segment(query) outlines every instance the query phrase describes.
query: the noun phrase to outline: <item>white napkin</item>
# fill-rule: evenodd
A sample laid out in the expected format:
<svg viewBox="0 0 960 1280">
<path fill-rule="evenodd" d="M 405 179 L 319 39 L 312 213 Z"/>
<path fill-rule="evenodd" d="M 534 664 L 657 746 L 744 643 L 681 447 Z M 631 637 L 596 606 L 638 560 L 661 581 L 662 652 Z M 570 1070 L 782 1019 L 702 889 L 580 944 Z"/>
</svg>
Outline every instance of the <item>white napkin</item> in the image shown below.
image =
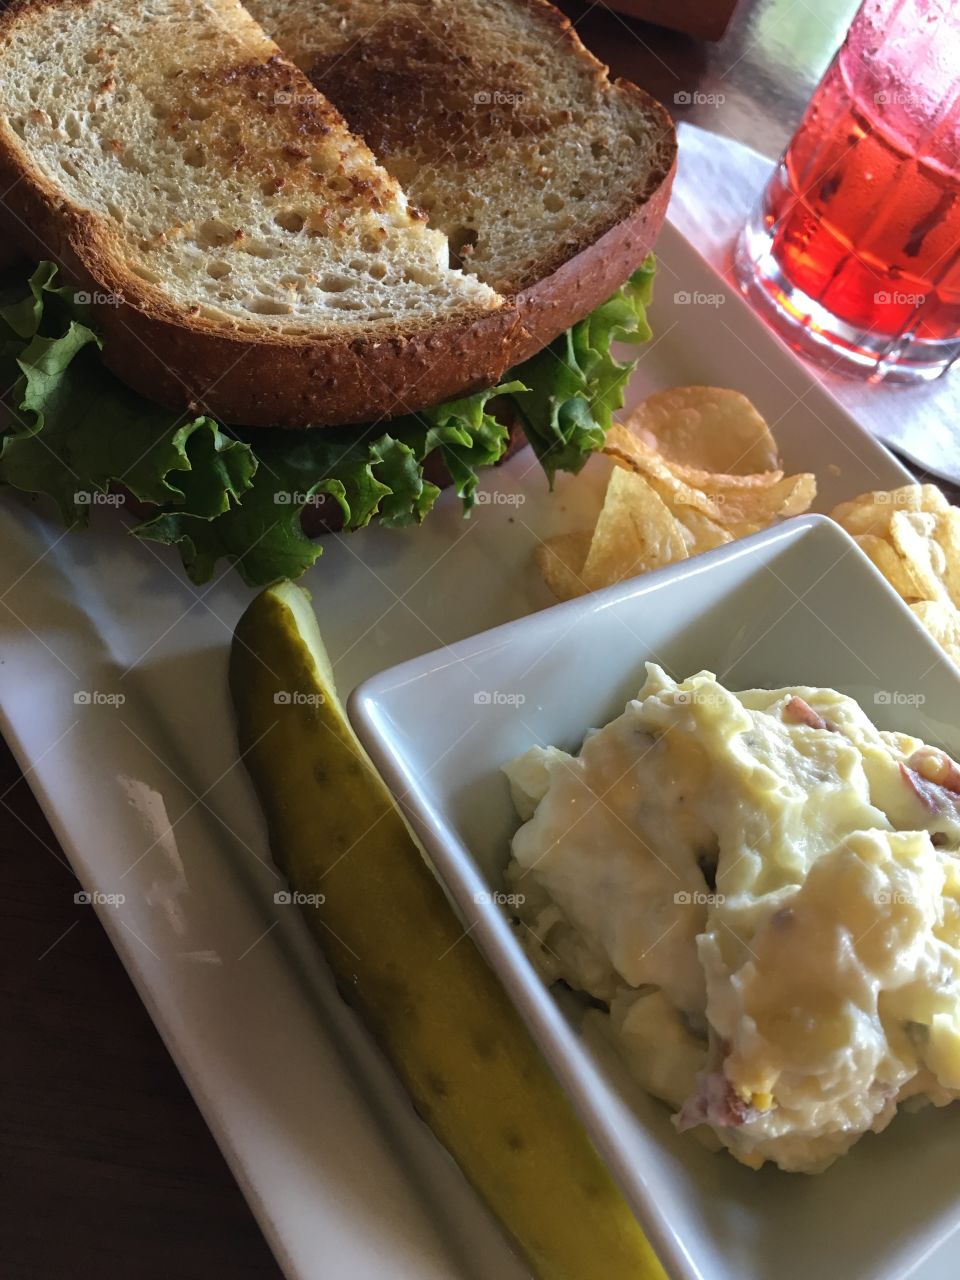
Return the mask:
<svg viewBox="0 0 960 1280">
<path fill-rule="evenodd" d="M 679 165 L 669 211 L 670 220 L 722 274 L 732 279 L 732 250 L 742 225 L 760 194 L 773 167 L 772 162 L 738 142 L 685 123 L 680 126 Z M 934 382 L 914 386 L 866 384 L 826 371 L 809 362 L 807 366 L 864 428 L 926 470 L 960 484 L 960 365 Z"/>
</svg>

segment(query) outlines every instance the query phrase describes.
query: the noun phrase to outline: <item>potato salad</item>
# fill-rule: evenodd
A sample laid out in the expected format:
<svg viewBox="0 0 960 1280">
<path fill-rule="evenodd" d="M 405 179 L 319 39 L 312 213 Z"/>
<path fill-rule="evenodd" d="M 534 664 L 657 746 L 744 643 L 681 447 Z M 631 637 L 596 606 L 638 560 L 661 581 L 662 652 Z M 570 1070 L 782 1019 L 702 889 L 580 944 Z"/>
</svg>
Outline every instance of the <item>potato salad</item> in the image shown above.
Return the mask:
<svg viewBox="0 0 960 1280">
<path fill-rule="evenodd" d="M 903 1101 L 945 1104 L 960 1096 L 960 768 L 943 752 L 907 735 L 878 730 L 855 700 L 829 689 L 797 688 L 731 693 L 704 671 L 679 684 L 650 663 L 644 687 L 617 720 L 588 734 L 578 755 L 536 746 L 505 767 L 522 824 L 514 837 L 507 881 L 516 892 L 526 943 L 546 981 L 562 980 L 607 1010 L 611 1029 L 630 1068 L 645 1088 L 671 1106 L 678 1130 L 708 1126 L 738 1160 L 756 1169 L 769 1160 L 786 1171 L 820 1172 L 868 1131 L 882 1131 Z"/>
</svg>

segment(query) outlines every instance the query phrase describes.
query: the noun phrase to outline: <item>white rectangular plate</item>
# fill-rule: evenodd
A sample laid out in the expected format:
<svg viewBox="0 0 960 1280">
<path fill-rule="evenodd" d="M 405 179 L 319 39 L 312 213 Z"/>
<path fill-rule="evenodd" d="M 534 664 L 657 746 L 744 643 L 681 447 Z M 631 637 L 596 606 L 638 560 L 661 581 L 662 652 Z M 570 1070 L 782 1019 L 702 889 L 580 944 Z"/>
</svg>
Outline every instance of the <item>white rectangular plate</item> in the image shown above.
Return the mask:
<svg viewBox="0 0 960 1280">
<path fill-rule="evenodd" d="M 511 1280 L 524 1274 L 486 1215 L 403 1099 L 398 1085 L 336 994 L 293 909 L 274 904 L 275 878 L 257 806 L 236 754 L 226 686 L 226 654 L 232 628 L 251 594 L 231 571 L 201 589 L 184 582 L 175 554 L 139 543 L 120 530 L 113 512 L 98 512 L 88 534 L 65 537 L 51 512 L 5 494 L 0 510 L 5 552 L 0 584 L 3 661 L 0 665 L 0 710 L 6 735 L 85 889 L 126 900 L 96 908 L 288 1275 L 299 1280 L 449 1280 L 453 1276 Z M 465 522 L 448 493 L 420 531 L 373 530 L 328 540 L 321 561 L 307 577 L 344 694 L 374 672 L 551 603 L 530 561 L 538 537 L 582 524 L 597 504 L 605 464 L 593 462 L 579 482 L 563 479 L 552 497 L 527 450 L 485 481 L 497 497 Z M 774 425 L 788 466 L 817 471 L 823 508 L 864 489 L 900 484 L 907 473 L 830 399 L 669 225 L 658 243 L 660 270 L 652 321 L 657 336 L 644 352 L 631 394 L 691 381 L 734 386 L 748 393 Z M 721 304 L 677 301 L 680 292 L 725 297 Z M 123 693 L 121 706 L 102 700 Z"/>
</svg>

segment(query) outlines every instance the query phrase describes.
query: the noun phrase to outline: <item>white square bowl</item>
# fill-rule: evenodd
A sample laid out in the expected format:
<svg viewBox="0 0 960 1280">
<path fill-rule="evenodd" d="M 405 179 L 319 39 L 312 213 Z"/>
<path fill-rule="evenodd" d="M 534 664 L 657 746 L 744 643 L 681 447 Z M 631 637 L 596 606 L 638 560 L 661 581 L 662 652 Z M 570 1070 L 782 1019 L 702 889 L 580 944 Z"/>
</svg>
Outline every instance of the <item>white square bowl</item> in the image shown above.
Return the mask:
<svg viewBox="0 0 960 1280">
<path fill-rule="evenodd" d="M 812 1275 L 844 1276 L 844 1280 L 894 1280 L 909 1273 L 960 1224 L 960 1106 L 898 1117 L 884 1135 L 864 1137 L 852 1152 L 818 1178 L 741 1168 L 727 1153 L 707 1153 L 691 1135 L 676 1135 L 666 1109 L 632 1084 L 615 1056 L 586 1041 L 538 979 L 501 908 L 492 903 L 518 822 L 499 765 L 537 742 L 577 750 L 586 730 L 613 719 L 642 684 L 644 660 L 655 660 L 680 679 L 708 667 L 730 688 L 829 685 L 856 698 L 880 727 L 901 729 L 960 753 L 960 675 L 847 535 L 826 517 L 809 516 L 677 565 L 530 616 L 391 669 L 359 686 L 350 700 L 350 715 L 364 743 L 416 829 L 469 930 L 510 993 L 630 1200 L 671 1275 L 685 1280 L 807 1280 Z"/>
</svg>

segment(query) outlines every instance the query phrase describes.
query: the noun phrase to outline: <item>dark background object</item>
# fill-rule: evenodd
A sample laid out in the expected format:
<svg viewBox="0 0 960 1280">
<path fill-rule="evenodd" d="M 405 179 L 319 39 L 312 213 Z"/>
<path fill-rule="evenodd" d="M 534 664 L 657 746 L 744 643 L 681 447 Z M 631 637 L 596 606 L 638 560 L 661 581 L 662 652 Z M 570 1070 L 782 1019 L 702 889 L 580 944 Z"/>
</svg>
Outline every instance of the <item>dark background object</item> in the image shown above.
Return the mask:
<svg viewBox="0 0 960 1280">
<path fill-rule="evenodd" d="M 707 40 L 719 40 L 724 35 L 739 0 L 609 0 L 611 9 L 619 11 L 631 17 Z"/>
<path fill-rule="evenodd" d="M 4 1280 L 210 1280 L 279 1280 L 280 1273 L 208 1131 L 90 907 L 73 904 L 76 881 L 6 746 L 0 745 L 0 1010 L 5 1042 L 0 1064 L 0 1139 L 5 1186 L 0 1201 L 0 1255 Z M 742 0 L 724 39 L 710 45 L 632 20 L 599 3 L 562 2 L 586 44 L 616 71 L 652 91 L 676 115 L 775 155 L 782 148 L 856 8 L 856 0 Z"/>
</svg>

